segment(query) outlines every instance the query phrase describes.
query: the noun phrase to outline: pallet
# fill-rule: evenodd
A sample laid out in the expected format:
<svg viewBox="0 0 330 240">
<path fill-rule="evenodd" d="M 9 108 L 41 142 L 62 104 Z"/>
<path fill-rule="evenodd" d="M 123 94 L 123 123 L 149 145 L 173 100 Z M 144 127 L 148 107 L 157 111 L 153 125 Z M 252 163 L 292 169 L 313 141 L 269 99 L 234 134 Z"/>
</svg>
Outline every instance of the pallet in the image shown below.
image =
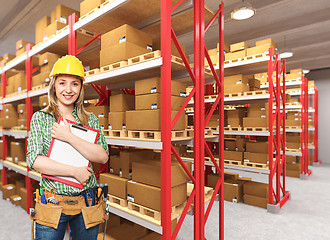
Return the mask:
<svg viewBox="0 0 330 240">
<path fill-rule="evenodd" d="M 244 162 L 244 166 L 256 168 L 268 169 L 268 165 L 266 164 L 260 163 L 248 162 Z"/>
<path fill-rule="evenodd" d="M 286 126 L 286 129 L 301 129 L 301 126 Z"/>
<path fill-rule="evenodd" d="M 205 197 L 205 203 L 206 203 L 211 200 L 211 199 L 214 189 L 210 187 L 206 187 L 205 185 L 204 189 Z M 191 194 L 193 190 L 194 186 L 194 184 L 188 183 L 187 184 L 187 196 L 189 197 Z M 193 206 L 193 203 L 192 204 Z"/>
<path fill-rule="evenodd" d="M 101 4 L 97 7 L 87 13 L 79 18 L 79 21 L 91 15 L 96 12 L 100 9 L 107 5 L 108 4 L 114 1 L 115 0 L 108 0 Z"/>
<path fill-rule="evenodd" d="M 14 131 L 26 131 L 27 129 L 27 127 L 26 127 L 14 126 L 16 127 L 12 127 L 11 130 Z"/>
<path fill-rule="evenodd" d="M 98 68 L 90 70 L 86 72 L 85 73 L 85 77 L 86 77 L 97 74 L 100 72 L 100 69 Z"/>
<path fill-rule="evenodd" d="M 122 207 L 127 207 L 128 205 L 128 201 L 124 199 L 117 197 L 113 195 L 108 194 L 108 198 L 110 203 L 116 204 Z"/>
<path fill-rule="evenodd" d="M 46 88 L 48 85 L 49 84 L 45 83 L 34 87 L 33 86 L 31 90 L 37 90 Z"/>
<path fill-rule="evenodd" d="M 23 167 L 27 167 L 27 163 L 25 162 L 18 162 L 18 165 Z"/>
<path fill-rule="evenodd" d="M 267 94 L 267 90 L 256 90 L 258 91 L 253 91 L 243 92 L 235 93 L 225 94 L 224 97 L 226 98 L 237 97 L 250 96 L 263 95 Z"/>
<path fill-rule="evenodd" d="M 161 53 L 160 50 L 156 50 L 158 51 L 155 51 L 141 55 L 131 58 L 128 59 L 128 65 L 136 64 L 139 63 L 147 61 L 154 59 L 159 58 L 161 57 Z"/>
<path fill-rule="evenodd" d="M 253 55 L 242 58 L 240 58 L 224 61 L 224 64 L 230 64 L 238 62 L 243 62 L 249 60 L 265 57 L 270 56 L 266 53 L 261 53 L 259 54 Z"/>
<path fill-rule="evenodd" d="M 101 74 L 103 72 L 105 72 L 117 69 L 124 67 L 128 65 L 127 61 L 119 61 L 121 62 L 117 62 L 109 65 L 104 66 L 103 65 L 100 69 Z"/>
<path fill-rule="evenodd" d="M 224 163 L 226 164 L 240 166 L 238 165 L 242 165 L 242 162 L 241 161 L 231 160 L 226 160 L 225 158 Z"/>
<path fill-rule="evenodd" d="M 249 131 L 250 133 L 250 131 L 255 132 L 267 132 L 268 130 L 268 128 L 264 127 L 243 127 L 244 132 L 245 131 Z"/>
<path fill-rule="evenodd" d="M 139 139 L 145 139 L 160 140 L 161 138 L 161 132 L 159 131 L 135 131 L 129 130 L 128 133 L 128 138 Z M 188 138 L 193 137 L 193 133 L 194 134 L 192 129 L 189 129 L 185 130 L 171 131 L 171 138 L 172 140 L 184 138 Z"/>
<path fill-rule="evenodd" d="M 243 128 L 241 127 L 224 127 L 224 130 L 227 131 L 243 131 Z"/>
<path fill-rule="evenodd" d="M 23 94 L 27 92 L 27 90 L 25 89 L 19 92 L 17 92 L 11 93 L 6 95 L 6 98 L 17 96 Z"/>
</svg>

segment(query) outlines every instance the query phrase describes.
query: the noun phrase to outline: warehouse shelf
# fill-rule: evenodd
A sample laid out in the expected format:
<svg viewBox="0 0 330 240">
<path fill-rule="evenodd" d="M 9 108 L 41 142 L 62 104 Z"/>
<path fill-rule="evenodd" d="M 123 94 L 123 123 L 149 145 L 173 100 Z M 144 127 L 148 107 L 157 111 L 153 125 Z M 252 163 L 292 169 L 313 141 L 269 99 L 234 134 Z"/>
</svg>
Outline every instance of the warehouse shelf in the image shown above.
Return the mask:
<svg viewBox="0 0 330 240">
<path fill-rule="evenodd" d="M 287 91 L 285 92 L 291 96 L 299 96 L 300 98 L 301 94 L 301 91 L 300 90 L 298 91 Z M 309 96 L 310 95 L 314 95 L 315 93 L 315 91 L 308 91 Z"/>
<path fill-rule="evenodd" d="M 14 137 L 16 139 L 23 139 L 28 137 L 29 135 L 29 133 L 25 130 L 12 130 L 14 129 L 8 130 L 3 130 L 5 129 L 1 130 L 1 136 L 5 135 Z"/>
<path fill-rule="evenodd" d="M 309 144 L 308 147 L 308 149 L 313 150 L 315 150 L 315 148 L 316 150 L 315 145 Z"/>
<path fill-rule="evenodd" d="M 25 100 L 27 97 L 27 92 L 23 93 L 22 93 L 14 96 L 6 97 L 2 99 L 2 103 L 6 103 L 5 104 L 18 101 Z"/>
<path fill-rule="evenodd" d="M 300 87 L 301 83 L 302 85 L 301 77 L 294 79 L 286 79 L 285 82 L 285 86 L 288 90 L 288 88 L 296 87 Z M 260 84 L 260 89 L 268 89 L 269 85 L 269 84 L 267 81 L 266 83 Z M 281 82 L 280 86 L 283 86 L 283 83 Z M 274 83 L 274 87 L 276 87 L 276 83 Z"/>
<path fill-rule="evenodd" d="M 288 156 L 295 156 L 300 157 L 302 156 L 302 152 L 300 151 L 295 150 L 297 149 L 286 149 L 285 151 L 285 155 Z M 282 150 L 281 153 L 282 154 L 283 154 Z"/>
<path fill-rule="evenodd" d="M 126 139 L 114 138 L 110 138 L 106 137 L 106 142 L 110 145 L 124 146 L 135 147 L 141 148 L 152 149 L 162 150 L 162 142 L 158 141 L 148 141 L 136 140 Z"/>
<path fill-rule="evenodd" d="M 32 90 L 28 92 L 28 97 L 34 97 L 43 95 L 48 93 L 48 87 L 44 88 L 43 88 L 36 90 Z"/>
<path fill-rule="evenodd" d="M 19 165 L 13 162 L 12 162 L 11 158 L 7 158 L 7 159 L 3 161 L 3 166 L 7 168 L 23 175 L 26 176 L 28 175 L 27 170 L 27 168 Z"/>
<path fill-rule="evenodd" d="M 4 70 L 5 72 L 19 65 L 22 65 L 23 62 L 26 61 L 27 57 L 26 54 L 23 54 L 21 55 L 17 57 L 16 57 L 7 63 L 3 69 L 1 67 L 0 69 L 0 73 L 1 75 Z M 23 67 L 24 69 L 24 66 Z"/>
<path fill-rule="evenodd" d="M 224 131 L 224 134 L 227 135 L 233 135 L 250 136 L 270 136 L 270 135 L 269 131 Z M 218 132 L 214 132 L 214 134 L 218 134 Z"/>
<path fill-rule="evenodd" d="M 38 172 L 34 171 L 30 171 L 29 170 L 28 175 L 30 178 L 40 182 L 41 180 L 41 174 Z"/>
</svg>

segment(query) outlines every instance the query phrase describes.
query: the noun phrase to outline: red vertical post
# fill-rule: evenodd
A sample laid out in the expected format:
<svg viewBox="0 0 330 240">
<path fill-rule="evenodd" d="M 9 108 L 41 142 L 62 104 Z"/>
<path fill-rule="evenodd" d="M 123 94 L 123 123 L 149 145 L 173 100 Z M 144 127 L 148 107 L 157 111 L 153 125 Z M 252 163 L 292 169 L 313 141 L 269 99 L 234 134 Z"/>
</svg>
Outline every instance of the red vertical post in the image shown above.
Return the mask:
<svg viewBox="0 0 330 240">
<path fill-rule="evenodd" d="M 304 174 L 304 166 L 305 166 L 304 162 L 305 156 L 304 139 L 304 103 L 304 77 L 302 74 L 301 78 L 301 82 L 300 89 L 301 89 L 300 100 L 302 106 L 301 111 L 301 117 L 300 115 L 301 123 L 301 130 L 302 130 L 300 134 L 300 141 L 302 154 L 300 163 L 301 167 L 301 174 Z"/>
<path fill-rule="evenodd" d="M 280 165 L 281 155 L 281 124 L 282 118 L 280 117 L 281 115 L 281 84 L 280 80 L 281 68 L 281 61 L 280 57 L 277 58 L 276 67 L 276 92 L 275 90 L 276 97 L 275 95 L 276 103 L 276 110 L 277 114 L 276 119 L 276 143 L 277 149 L 275 149 L 276 151 L 276 163 L 275 161 L 276 167 L 276 193 L 277 199 L 279 202 L 280 198 L 280 188 L 281 184 L 280 179 L 281 174 L 280 169 L 281 169 Z M 271 161 L 271 159 L 268 160 Z M 273 109 L 272 107 L 271 110 Z"/>
<path fill-rule="evenodd" d="M 196 89 L 194 107 L 195 107 L 194 116 L 194 150 L 195 148 L 194 157 L 194 170 L 196 182 L 195 186 L 196 192 L 194 207 L 194 238 L 200 240 L 205 239 L 204 235 L 204 160 L 204 136 L 205 132 L 204 117 L 204 35 L 205 31 L 204 22 L 204 0 L 194 0 L 194 71 L 196 79 L 196 84 L 195 82 Z"/>
<path fill-rule="evenodd" d="M 68 49 L 68 54 L 74 56 L 76 56 L 77 52 L 77 47 L 76 40 L 77 36 L 76 31 L 73 30 L 73 26 L 77 20 L 75 13 L 73 13 L 73 14 L 69 16 L 69 26 Z"/>
<path fill-rule="evenodd" d="M 26 50 L 27 58 L 25 64 L 26 84 L 27 88 L 27 92 L 31 91 L 32 73 L 32 66 L 31 57 L 29 56 L 29 52 L 31 49 L 31 44 L 27 44 L 29 45 L 26 45 Z M 30 130 L 30 124 L 33 112 L 31 99 L 28 95 L 25 101 L 26 105 L 27 114 L 26 118 L 27 130 L 28 133 Z M 27 199 L 27 211 L 29 214 L 29 210 L 32 206 L 32 184 L 31 180 L 27 175 L 26 179 Z M 26 137 L 25 141 L 26 143 L 26 154 L 27 152 L 28 138 Z M 30 171 L 29 167 L 27 170 Z"/>
<path fill-rule="evenodd" d="M 314 85 L 313 107 L 314 111 L 313 116 L 314 114 L 313 118 L 315 131 L 314 132 L 314 150 L 313 152 L 314 162 L 319 163 L 320 163 L 319 159 L 318 158 L 318 90 Z"/>
<path fill-rule="evenodd" d="M 282 136 L 283 140 L 282 152 L 283 150 L 282 160 L 283 172 L 282 176 L 283 186 L 283 196 L 286 192 L 285 188 L 286 182 L 285 184 L 286 174 L 286 152 L 285 154 L 286 146 L 286 130 L 285 132 L 286 126 L 285 122 L 286 118 L 286 76 L 286 60 L 283 60 L 283 66 L 282 70 L 283 74 L 283 81 L 282 98 L 283 106 L 282 125 L 283 132 Z M 280 173 L 281 175 L 281 172 Z"/>
<path fill-rule="evenodd" d="M 221 182 L 219 192 L 219 239 L 222 240 L 224 239 L 224 4 L 222 1 L 219 7 L 220 8 L 219 23 L 219 68 L 220 86 L 216 86 L 220 88 L 219 95 L 221 95 L 219 103 L 219 166 L 222 172 L 219 173 Z"/>
<path fill-rule="evenodd" d="M 161 51 L 163 63 L 161 67 L 161 139 L 163 146 L 161 153 L 161 216 L 162 234 L 161 239 L 166 240 L 171 239 L 171 2 L 167 0 L 161 0 Z"/>
<path fill-rule="evenodd" d="M 304 106 L 305 116 L 304 120 L 305 128 L 305 140 L 304 138 L 305 144 L 305 150 L 306 148 L 305 155 L 305 174 L 309 174 L 308 168 L 309 164 L 308 159 L 309 154 L 308 143 L 309 136 L 308 121 L 308 109 L 309 103 L 308 105 L 309 100 L 308 83 L 307 77 L 306 79 L 304 76 L 305 82 L 305 108 Z"/>
<path fill-rule="evenodd" d="M 273 178 L 274 174 L 273 165 L 273 142 L 274 138 L 273 129 L 273 87 L 274 89 L 273 82 L 273 70 L 274 72 L 273 65 L 273 50 L 271 47 L 269 50 L 269 55 L 270 59 L 268 62 L 268 78 L 269 86 L 268 91 L 270 96 L 268 100 L 268 127 L 269 131 L 268 144 L 268 148 L 269 168 L 269 172 L 270 170 L 269 177 L 269 185 L 268 198 L 268 202 L 269 204 L 273 204 Z"/>
<path fill-rule="evenodd" d="M 6 74 L 4 70 L 5 64 L 4 60 L 3 62 L 2 60 L 2 72 L 1 76 L 2 88 L 2 95 L 3 99 L 5 98 L 6 94 L 6 87 L 7 83 L 6 78 Z M 3 144 L 2 142 L 2 160 L 4 160 L 6 159 L 7 151 L 7 144 L 6 137 L 4 134 L 2 137 Z M 3 167 L 2 174 L 2 181 L 3 185 L 5 185 L 7 184 L 6 169 L 7 168 Z M 4 117 L 4 111 L 2 111 L 2 117 Z M 4 103 L 3 104 L 4 106 Z"/>
</svg>

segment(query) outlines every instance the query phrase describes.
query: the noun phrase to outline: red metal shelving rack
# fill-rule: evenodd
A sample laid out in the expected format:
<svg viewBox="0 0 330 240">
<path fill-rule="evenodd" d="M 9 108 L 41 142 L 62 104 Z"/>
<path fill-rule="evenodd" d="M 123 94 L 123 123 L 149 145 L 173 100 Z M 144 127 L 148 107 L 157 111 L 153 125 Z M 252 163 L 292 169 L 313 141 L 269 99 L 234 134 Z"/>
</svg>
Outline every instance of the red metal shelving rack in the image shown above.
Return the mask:
<svg viewBox="0 0 330 240">
<path fill-rule="evenodd" d="M 314 142 L 313 159 L 313 164 L 317 165 L 321 164 L 321 162 L 318 157 L 318 90 L 316 86 L 314 86 L 313 104 L 314 113 L 313 114 L 313 124 L 315 129 L 313 137 L 314 137 Z"/>
<path fill-rule="evenodd" d="M 7 83 L 6 72 L 4 71 L 5 63 L 6 62 L 2 62 L 2 72 L 1 76 L 2 92 L 2 97 L 4 100 L 6 93 L 6 87 Z M 7 144 L 6 137 L 4 134 L 1 138 L 3 142 L 2 143 L 2 160 L 5 160 L 7 155 Z M 7 168 L 3 167 L 2 174 L 2 181 L 3 185 L 6 185 L 7 183 L 6 173 L 6 169 Z M 4 117 L 4 112 L 2 112 L 2 117 Z M 2 108 L 4 104 L 5 103 L 2 103 Z"/>
</svg>

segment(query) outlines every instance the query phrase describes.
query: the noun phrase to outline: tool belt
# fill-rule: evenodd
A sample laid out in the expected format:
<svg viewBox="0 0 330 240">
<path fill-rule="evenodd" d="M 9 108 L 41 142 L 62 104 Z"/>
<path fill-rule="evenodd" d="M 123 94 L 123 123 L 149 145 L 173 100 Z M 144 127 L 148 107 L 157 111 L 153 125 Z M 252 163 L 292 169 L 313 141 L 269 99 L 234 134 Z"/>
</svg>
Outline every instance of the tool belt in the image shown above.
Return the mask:
<svg viewBox="0 0 330 240">
<path fill-rule="evenodd" d="M 54 204 L 50 203 L 44 204 L 40 202 L 40 201 L 36 203 L 35 211 L 36 211 L 37 218 L 36 222 L 42 225 L 48 226 L 57 229 L 60 218 L 62 213 L 68 215 L 76 215 L 82 213 L 86 229 L 97 225 L 104 222 L 105 208 L 105 203 L 103 200 L 96 204 L 92 206 L 91 201 L 92 200 L 88 200 L 89 204 L 89 207 L 86 206 L 85 198 L 81 195 L 77 196 L 68 196 L 55 194 L 54 197 L 58 200 L 58 204 Z"/>
</svg>

